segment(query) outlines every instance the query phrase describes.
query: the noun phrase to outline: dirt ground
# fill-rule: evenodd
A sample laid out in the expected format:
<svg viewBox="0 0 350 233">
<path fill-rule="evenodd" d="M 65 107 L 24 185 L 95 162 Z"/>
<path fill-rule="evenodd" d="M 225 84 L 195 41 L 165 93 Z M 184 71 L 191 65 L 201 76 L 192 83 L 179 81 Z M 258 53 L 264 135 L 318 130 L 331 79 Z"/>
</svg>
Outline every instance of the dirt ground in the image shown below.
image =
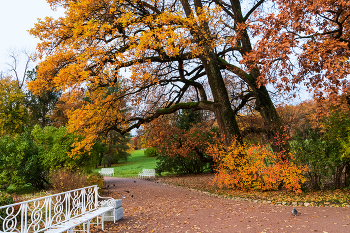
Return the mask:
<svg viewBox="0 0 350 233">
<path fill-rule="evenodd" d="M 155 181 L 109 177 L 105 177 L 106 184 L 109 185 L 109 190 L 105 192 L 104 196 L 109 196 L 120 199 L 124 195 L 123 202 L 124 217 L 115 223 L 106 223 L 104 231 L 98 229 L 96 232 L 213 232 L 331 232 L 350 232 L 350 207 L 339 208 L 333 207 L 298 207 L 296 208 L 300 214 L 293 216 L 291 212 L 294 207 L 288 206 L 279 206 L 238 201 L 213 196 L 179 187 L 171 186 Z"/>
</svg>

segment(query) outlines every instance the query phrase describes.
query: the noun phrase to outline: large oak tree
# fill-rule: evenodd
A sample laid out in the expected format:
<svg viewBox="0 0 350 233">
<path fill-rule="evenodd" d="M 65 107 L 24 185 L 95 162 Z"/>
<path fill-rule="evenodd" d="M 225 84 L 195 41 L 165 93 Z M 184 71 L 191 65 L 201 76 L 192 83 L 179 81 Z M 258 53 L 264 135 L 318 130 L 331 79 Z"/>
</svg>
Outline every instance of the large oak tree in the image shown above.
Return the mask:
<svg viewBox="0 0 350 233">
<path fill-rule="evenodd" d="M 244 1 L 245 6 L 250 9 L 243 11 L 240 0 L 73 0 L 47 0 L 53 8 L 62 6 L 65 10 L 65 16 L 56 20 L 49 18 L 39 21 L 30 32 L 43 41 L 38 45 L 36 58 L 41 59 L 38 71 L 38 78 L 28 86 L 37 92 L 54 87 L 65 92 L 70 92 L 71 100 L 74 101 L 74 90 L 85 87 L 84 105 L 81 109 L 70 112 L 70 128 L 88 136 L 84 144 L 94 140 L 101 133 L 112 130 L 127 132 L 164 114 L 172 113 L 180 109 L 207 110 L 214 112 L 226 146 L 230 145 L 236 136 L 240 139 L 240 133 L 236 120 L 236 113 L 249 101 L 254 100 L 256 108 L 264 118 L 267 126 L 273 131 L 280 125 L 280 120 L 265 85 L 259 84 L 260 71 L 257 63 L 252 62 L 245 64 L 242 59 L 253 50 L 252 37 L 249 31 L 249 25 L 254 24 L 255 11 L 262 7 L 265 1 Z"/>
</svg>

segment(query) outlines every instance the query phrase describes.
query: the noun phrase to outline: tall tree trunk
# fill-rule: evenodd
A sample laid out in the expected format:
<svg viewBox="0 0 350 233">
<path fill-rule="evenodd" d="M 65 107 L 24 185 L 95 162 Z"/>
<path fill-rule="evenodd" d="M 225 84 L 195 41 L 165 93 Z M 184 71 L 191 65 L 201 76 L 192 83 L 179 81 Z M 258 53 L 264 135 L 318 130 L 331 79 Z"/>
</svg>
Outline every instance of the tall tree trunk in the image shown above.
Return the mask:
<svg viewBox="0 0 350 233">
<path fill-rule="evenodd" d="M 112 155 L 111 144 L 108 144 L 108 167 L 112 167 L 111 166 Z"/>
<path fill-rule="evenodd" d="M 211 33 L 207 22 L 202 22 L 196 30 L 191 29 L 191 33 L 195 39 L 197 44 L 203 46 L 206 55 L 204 55 L 200 58 L 205 70 L 209 83 L 214 100 L 214 113 L 218 123 L 220 132 L 222 137 L 223 137 L 226 148 L 230 146 L 236 137 L 240 141 L 242 140 L 235 114 L 230 103 L 226 87 L 217 61 L 217 57 L 212 47 L 210 47 L 210 42 L 207 40 L 211 38 Z M 182 5 L 184 10 L 187 17 L 191 18 L 194 14 L 188 0 L 181 0 Z M 200 0 L 194 0 L 195 11 L 197 15 L 201 14 L 200 10 L 203 6 Z"/>
<path fill-rule="evenodd" d="M 262 85 L 258 88 L 255 83 L 252 87 L 253 92 L 256 99 L 256 110 L 260 113 L 264 120 L 264 125 L 267 132 L 267 137 L 271 145 L 273 150 L 277 152 L 287 149 L 285 145 L 281 144 L 282 141 L 284 142 L 285 140 L 278 142 L 276 138 L 283 137 L 283 127 L 282 122 L 272 101 L 266 87 Z"/>
<path fill-rule="evenodd" d="M 242 140 L 239 128 L 237 123 L 235 114 L 232 108 L 228 95 L 226 87 L 215 55 L 213 52 L 210 52 L 208 56 L 202 59 L 207 76 L 214 100 L 214 113 L 218 123 L 220 132 L 224 140 L 225 147 L 229 147 L 235 139 L 239 140 L 241 142 Z"/>
<path fill-rule="evenodd" d="M 258 69 L 257 64 L 252 64 L 251 75 L 252 79 L 250 80 L 248 84 L 252 89 L 254 95 L 256 99 L 256 108 L 264 119 L 265 123 L 265 127 L 269 132 L 267 136 L 272 143 L 273 149 L 279 151 L 280 149 L 274 142 L 275 135 L 283 133 L 282 123 L 274 105 L 267 90 L 265 86 L 261 85 L 259 87 L 257 81 L 260 74 L 259 67 Z M 253 50 L 250 38 L 247 29 L 236 32 L 239 34 L 241 45 L 241 55 L 244 56 Z M 232 7 L 235 17 L 235 22 L 244 24 L 245 22 L 242 13 L 241 5 L 239 0 L 231 0 Z"/>
<path fill-rule="evenodd" d="M 225 146 L 227 147 L 232 144 L 233 141 L 236 137 L 241 143 L 242 140 L 236 119 L 236 117 L 231 105 L 225 84 L 222 76 L 218 62 L 218 56 L 214 53 L 214 49 L 210 47 L 211 32 L 207 22 L 203 22 L 198 26 L 198 30 L 192 30 L 191 33 L 198 44 L 203 46 L 206 55 L 201 58 L 202 63 L 204 67 L 214 99 L 215 107 L 214 112 L 219 125 L 220 131 L 224 139 Z M 274 130 L 280 128 L 281 122 L 276 110 L 266 89 L 263 85 L 258 89 L 257 80 L 259 73 L 257 66 L 252 72 L 252 80 L 248 83 L 251 87 L 257 100 L 257 104 L 258 109 L 268 126 L 268 130 L 272 130 L 271 135 L 275 134 Z M 243 30 L 237 31 L 237 38 L 240 38 L 241 46 L 241 51 L 242 57 L 253 50 L 247 29 Z M 235 23 L 245 23 L 242 13 L 240 2 L 239 0 L 231 0 L 232 11 L 235 19 Z M 194 14 L 188 0 L 181 0 L 182 5 L 187 16 L 190 17 Z M 196 14 L 199 15 L 201 14 L 200 10 L 203 6 L 201 0 L 195 0 L 194 2 Z M 275 125 L 278 127 L 271 127 Z"/>
</svg>

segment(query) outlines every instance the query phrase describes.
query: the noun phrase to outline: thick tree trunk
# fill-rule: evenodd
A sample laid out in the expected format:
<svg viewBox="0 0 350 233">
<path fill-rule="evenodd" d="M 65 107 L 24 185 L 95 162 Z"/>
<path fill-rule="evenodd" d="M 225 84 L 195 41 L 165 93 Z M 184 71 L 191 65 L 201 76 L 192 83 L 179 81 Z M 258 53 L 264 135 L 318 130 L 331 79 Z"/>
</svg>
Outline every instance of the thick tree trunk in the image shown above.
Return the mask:
<svg viewBox="0 0 350 233">
<path fill-rule="evenodd" d="M 216 117 L 221 135 L 223 137 L 225 146 L 229 147 L 235 139 L 241 140 L 241 136 L 236 119 L 235 114 L 231 106 L 225 84 L 217 61 L 217 57 L 210 45 L 211 32 L 207 23 L 203 22 L 196 30 L 191 30 L 191 33 L 195 39 L 197 43 L 203 46 L 204 44 L 205 55 L 200 58 L 205 69 L 206 74 L 208 78 L 209 83 L 214 100 L 214 113 Z M 184 10 L 187 17 L 192 17 L 194 14 L 188 0 L 181 0 L 182 5 Z M 201 14 L 200 10 L 203 6 L 201 0 L 194 0 L 195 11 L 197 15 Z"/>
<path fill-rule="evenodd" d="M 235 114 L 232 108 L 224 81 L 217 61 L 218 57 L 210 46 L 211 31 L 207 23 L 203 22 L 198 28 L 199 33 L 195 30 L 191 31 L 198 44 L 207 45 L 204 49 L 206 56 L 201 57 L 201 60 L 206 72 L 214 100 L 215 106 L 214 112 L 220 129 L 221 134 L 224 138 L 224 142 L 226 147 L 232 144 L 233 141 L 236 137 L 240 142 L 242 141 Z M 259 75 L 259 71 L 257 68 L 252 71 L 252 79 L 248 83 L 251 87 L 257 100 L 258 108 L 268 127 L 272 131 L 271 135 L 275 134 L 275 130 L 280 128 L 281 124 L 280 119 L 268 93 L 264 85 L 257 89 L 257 83 L 256 81 Z M 239 35 L 236 37 L 240 38 L 241 46 L 240 52 L 243 56 L 253 50 L 252 48 L 248 32 L 247 30 L 236 31 Z M 242 13 L 240 2 L 239 0 L 231 0 L 231 5 L 236 24 L 237 23 L 245 23 Z M 194 15 L 190 6 L 189 1 L 185 0 L 181 0 L 181 2 L 187 17 Z M 200 0 L 193 1 L 196 9 L 196 14 L 202 14 L 198 9 L 202 9 L 202 4 Z M 271 127 L 275 125 L 277 127 Z"/>
<path fill-rule="evenodd" d="M 273 103 L 267 90 L 265 86 L 261 86 L 260 88 L 253 88 L 253 91 L 256 98 L 256 110 L 260 113 L 264 120 L 264 125 L 267 132 L 267 137 L 271 144 L 275 152 L 276 151 L 280 151 L 283 147 L 285 150 L 285 145 L 279 145 L 279 142 L 276 142 L 276 136 L 281 137 L 283 137 L 283 128 L 281 120 Z"/>
<path fill-rule="evenodd" d="M 286 150 L 288 146 L 281 143 L 286 141 L 284 140 L 277 140 L 277 138 L 282 139 L 283 135 L 283 127 L 282 122 L 273 103 L 269 94 L 265 86 L 261 85 L 258 89 L 257 83 L 257 79 L 260 74 L 258 69 L 253 69 L 251 74 L 254 82 L 250 85 L 254 94 L 256 98 L 256 110 L 260 113 L 264 120 L 264 127 L 267 133 L 267 138 L 272 147 L 275 152 L 279 152 L 282 150 Z"/>
<path fill-rule="evenodd" d="M 248 85 L 252 88 L 254 95 L 256 98 L 256 108 L 264 119 L 265 121 L 265 129 L 269 132 L 267 136 L 272 141 L 276 135 L 282 133 L 282 124 L 280 118 L 265 86 L 262 85 L 258 88 L 257 80 L 260 75 L 260 71 L 256 65 L 252 64 L 253 70 L 252 68 L 251 75 L 252 79 L 249 81 Z M 252 47 L 250 38 L 247 29 L 238 32 L 239 34 L 241 45 L 241 55 L 244 56 L 253 50 Z M 232 7 L 235 17 L 235 21 L 241 23 L 245 23 L 242 13 L 241 5 L 239 0 L 231 0 Z"/>
<path fill-rule="evenodd" d="M 235 139 L 239 140 L 241 142 L 242 139 L 235 115 L 230 102 L 227 91 L 215 54 L 212 52 L 210 52 L 208 57 L 203 58 L 202 60 L 208 79 L 214 100 L 214 113 L 218 123 L 220 132 L 224 140 L 225 147 L 229 147 Z"/>
</svg>

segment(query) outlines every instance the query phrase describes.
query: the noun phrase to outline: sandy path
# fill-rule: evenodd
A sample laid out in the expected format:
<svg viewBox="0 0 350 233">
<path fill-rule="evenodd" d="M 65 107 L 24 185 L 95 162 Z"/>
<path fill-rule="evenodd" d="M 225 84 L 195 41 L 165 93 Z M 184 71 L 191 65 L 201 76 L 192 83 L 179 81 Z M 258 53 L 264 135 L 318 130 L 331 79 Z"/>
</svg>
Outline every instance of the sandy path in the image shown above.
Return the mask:
<svg viewBox="0 0 350 233">
<path fill-rule="evenodd" d="M 121 198 L 123 194 L 126 197 L 123 199 L 124 217 L 115 224 L 106 224 L 105 232 L 338 232 L 350 232 L 350 208 L 320 207 L 298 207 L 297 210 L 302 214 L 295 217 L 291 213 L 292 207 L 288 206 L 279 206 L 251 203 L 220 198 L 189 190 L 183 188 L 170 186 L 145 180 L 105 177 L 106 183 L 110 186 L 108 195 L 117 198 Z"/>
</svg>

